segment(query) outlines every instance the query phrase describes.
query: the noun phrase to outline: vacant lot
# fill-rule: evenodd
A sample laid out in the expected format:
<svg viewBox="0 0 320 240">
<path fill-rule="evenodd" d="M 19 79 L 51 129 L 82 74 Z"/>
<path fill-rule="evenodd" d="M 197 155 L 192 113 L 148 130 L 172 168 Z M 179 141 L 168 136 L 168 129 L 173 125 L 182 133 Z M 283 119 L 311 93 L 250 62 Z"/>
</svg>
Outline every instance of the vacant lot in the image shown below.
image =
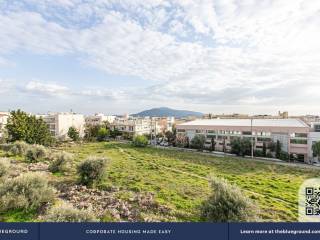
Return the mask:
<svg viewBox="0 0 320 240">
<path fill-rule="evenodd" d="M 207 178 L 211 175 L 222 177 L 242 188 L 246 194 L 257 202 L 261 209 L 261 217 L 266 221 L 297 221 L 297 195 L 300 184 L 306 179 L 319 176 L 319 171 L 263 163 L 229 158 L 220 158 L 182 152 L 149 148 L 134 148 L 127 144 L 115 143 L 95 143 L 64 149 L 68 151 L 77 154 L 79 161 L 89 155 L 95 155 L 106 156 L 110 158 L 110 164 L 105 181 L 101 184 L 101 188 L 115 186 L 126 190 L 143 192 L 147 191 L 155 193 L 158 202 L 172 209 L 174 219 L 181 221 L 198 221 L 198 208 L 201 203 L 210 193 Z"/>
<path fill-rule="evenodd" d="M 224 178 L 240 187 L 246 195 L 253 199 L 261 209 L 261 218 L 265 221 L 297 221 L 297 195 L 300 184 L 306 179 L 319 176 L 318 170 L 314 170 L 252 161 L 243 159 L 222 158 L 200 155 L 196 153 L 187 153 L 170 150 L 163 150 L 151 148 L 135 148 L 127 144 L 111 142 L 108 143 L 89 143 L 78 145 L 70 145 L 61 147 L 56 150 L 62 150 L 75 154 L 75 164 L 90 156 L 102 156 L 109 159 L 108 169 L 104 181 L 97 186 L 100 190 L 109 191 L 116 189 L 116 197 L 126 201 L 138 193 L 145 194 L 149 192 L 154 193 L 155 202 L 164 209 L 146 213 L 151 220 L 168 221 L 199 221 L 199 207 L 202 201 L 206 199 L 211 192 L 207 179 L 212 175 Z M 51 181 L 56 184 L 61 183 L 75 184 L 77 180 L 75 172 L 67 176 L 59 174 L 50 175 Z M 4 220 L 16 220 L 13 214 L 1 219 Z M 23 220 L 35 220 L 31 217 Z M 104 218 L 105 222 L 113 218 Z M 0 156 L 4 154 L 0 152 Z"/>
</svg>

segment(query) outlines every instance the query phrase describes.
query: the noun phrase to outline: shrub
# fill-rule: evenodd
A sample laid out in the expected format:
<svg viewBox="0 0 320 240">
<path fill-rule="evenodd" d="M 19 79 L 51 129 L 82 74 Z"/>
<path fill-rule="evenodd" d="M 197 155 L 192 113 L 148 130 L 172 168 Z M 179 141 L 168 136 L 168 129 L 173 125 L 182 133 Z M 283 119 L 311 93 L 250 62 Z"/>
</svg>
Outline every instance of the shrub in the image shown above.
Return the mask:
<svg viewBox="0 0 320 240">
<path fill-rule="evenodd" d="M 290 157 L 288 153 L 284 151 L 280 151 L 279 157 L 277 157 L 281 160 L 287 161 L 291 159 L 288 158 Z"/>
<path fill-rule="evenodd" d="M 263 151 L 259 150 L 255 150 L 254 155 L 254 156 L 259 157 L 264 157 L 265 156 Z"/>
<path fill-rule="evenodd" d="M 100 158 L 90 158 L 86 160 L 85 160 L 78 165 L 77 171 L 79 175 L 80 179 L 80 183 L 86 185 L 90 185 L 94 183 L 95 182 L 99 182 L 103 177 L 105 170 L 107 162 L 106 159 Z"/>
<path fill-rule="evenodd" d="M 243 194 L 238 187 L 228 184 L 225 180 L 221 180 L 217 178 L 213 178 L 211 182 L 212 187 L 214 192 L 203 204 L 201 208 L 201 216 L 202 220 L 206 221 L 215 222 L 238 222 L 257 221 L 257 209 L 250 199 Z"/>
<path fill-rule="evenodd" d="M 73 160 L 73 156 L 70 154 L 65 152 L 62 152 L 55 154 L 51 163 L 49 166 L 49 171 L 53 172 L 51 173 L 61 172 L 65 172 L 69 171 Z"/>
<path fill-rule="evenodd" d="M 109 132 L 108 129 L 101 127 L 98 131 L 97 135 L 97 139 L 98 141 L 102 141 L 107 140 L 105 139 L 109 136 Z"/>
<path fill-rule="evenodd" d="M 10 165 L 9 160 L 8 160 L 4 158 L 0 158 L 0 178 L 5 177 L 3 176 L 7 175 Z"/>
<path fill-rule="evenodd" d="M 148 141 L 147 137 L 143 135 L 138 135 L 140 136 L 136 136 L 134 137 L 132 142 L 135 147 L 143 147 L 147 146 L 148 142 Z"/>
<path fill-rule="evenodd" d="M 12 179 L 8 179 L 0 185 L 0 210 L 3 211 L 18 209 L 28 210 L 32 210 L 37 209 L 46 203 L 53 201 L 54 197 L 54 192 L 53 188 L 49 186 L 46 177 L 38 173 L 29 173 L 18 176 Z"/>
<path fill-rule="evenodd" d="M 238 137 L 233 139 L 232 139 L 230 144 L 231 146 L 231 152 L 239 156 L 251 155 L 251 141 L 249 139 L 245 138 L 242 139 Z"/>
<path fill-rule="evenodd" d="M 189 147 L 189 138 L 187 136 L 181 135 L 177 135 L 175 141 L 175 146 L 182 148 Z"/>
<path fill-rule="evenodd" d="M 4 143 L 5 144 L 0 144 L 0 149 L 6 152 L 9 152 L 11 150 L 12 146 L 12 144 L 8 144 Z"/>
<path fill-rule="evenodd" d="M 192 139 L 190 144 L 191 148 L 202 150 L 204 149 L 205 142 L 206 140 L 205 136 L 201 134 L 196 134 L 198 135 L 195 135 Z"/>
<path fill-rule="evenodd" d="M 272 158 L 275 157 L 271 154 L 273 153 L 267 152 L 266 157 L 268 158 Z"/>
<path fill-rule="evenodd" d="M 86 210 L 80 210 L 75 208 L 71 205 L 66 203 L 64 203 L 60 206 L 54 207 L 50 209 L 48 213 L 45 217 L 45 221 L 48 222 L 93 222 L 98 220 L 95 217 L 90 211 Z"/>
<path fill-rule="evenodd" d="M 30 162 L 37 162 L 46 158 L 47 154 L 47 150 L 44 146 L 40 145 L 32 145 L 27 151 L 26 156 L 26 160 Z"/>
<path fill-rule="evenodd" d="M 27 142 L 22 141 L 18 141 L 14 143 L 13 143 L 11 148 L 10 151 L 13 155 L 16 155 L 21 156 L 25 155 L 30 147 L 31 146 L 26 143 Z"/>
</svg>

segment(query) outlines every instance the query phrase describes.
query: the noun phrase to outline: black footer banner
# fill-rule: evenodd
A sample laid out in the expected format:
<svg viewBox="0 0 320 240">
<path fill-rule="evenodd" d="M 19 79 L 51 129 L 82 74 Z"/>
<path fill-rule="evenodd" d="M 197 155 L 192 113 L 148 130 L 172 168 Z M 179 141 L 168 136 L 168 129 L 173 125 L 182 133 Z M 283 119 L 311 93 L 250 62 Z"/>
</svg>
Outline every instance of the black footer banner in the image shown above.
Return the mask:
<svg viewBox="0 0 320 240">
<path fill-rule="evenodd" d="M 100 240 L 104 239 L 113 240 L 206 240 L 276 240 L 280 239 L 297 240 L 320 240 L 320 223 L 0 223 L 0 240 L 82 240 Z"/>
</svg>

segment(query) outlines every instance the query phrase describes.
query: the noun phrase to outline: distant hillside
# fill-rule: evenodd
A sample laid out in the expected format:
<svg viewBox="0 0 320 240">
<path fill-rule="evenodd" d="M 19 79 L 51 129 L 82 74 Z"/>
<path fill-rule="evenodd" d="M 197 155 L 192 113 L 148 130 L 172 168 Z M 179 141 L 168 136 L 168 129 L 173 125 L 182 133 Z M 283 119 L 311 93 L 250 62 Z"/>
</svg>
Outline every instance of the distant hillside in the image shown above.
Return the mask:
<svg viewBox="0 0 320 240">
<path fill-rule="evenodd" d="M 148 116 L 153 117 L 164 117 L 169 116 L 179 118 L 187 117 L 191 116 L 202 117 L 203 115 L 203 113 L 191 111 L 183 110 L 177 110 L 164 107 L 160 107 L 162 108 L 155 108 L 148 110 L 143 111 L 139 113 L 133 114 L 131 115 L 133 116 L 137 116 L 144 117 Z"/>
</svg>

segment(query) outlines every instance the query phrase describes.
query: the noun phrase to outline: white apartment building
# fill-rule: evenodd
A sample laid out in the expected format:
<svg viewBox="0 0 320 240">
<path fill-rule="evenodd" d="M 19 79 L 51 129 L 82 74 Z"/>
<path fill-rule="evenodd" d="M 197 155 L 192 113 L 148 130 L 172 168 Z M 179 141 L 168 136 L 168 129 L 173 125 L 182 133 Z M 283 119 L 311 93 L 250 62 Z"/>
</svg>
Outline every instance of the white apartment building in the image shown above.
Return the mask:
<svg viewBox="0 0 320 240">
<path fill-rule="evenodd" d="M 156 135 L 160 133 L 163 133 L 168 130 L 171 131 L 175 121 L 175 119 L 171 117 L 136 117 L 138 118 L 130 117 L 124 117 L 122 118 L 116 118 L 111 124 L 111 129 L 115 131 L 115 129 L 123 133 L 127 133 L 130 136 L 149 134 Z"/>
<path fill-rule="evenodd" d="M 113 123 L 116 118 L 116 116 L 110 115 L 105 115 L 100 113 L 98 114 L 94 114 L 96 115 L 86 117 L 85 120 L 86 124 L 93 125 L 102 125 L 104 122 Z"/>
<path fill-rule="evenodd" d="M 80 114 L 70 113 L 48 113 L 50 114 L 42 115 L 37 115 L 37 117 L 42 117 L 44 121 L 48 124 L 49 129 L 53 136 L 60 139 L 66 139 L 68 138 L 67 134 L 70 127 L 74 127 L 79 131 L 80 137 L 83 137 L 84 135 L 85 120 L 84 115 Z"/>
<path fill-rule="evenodd" d="M 111 129 L 113 130 L 117 130 L 123 133 L 127 133 L 130 136 L 140 135 L 149 134 L 152 132 L 152 120 L 149 118 L 116 118 L 111 125 Z"/>
<path fill-rule="evenodd" d="M 9 113 L 7 112 L 0 112 L 0 138 L 1 138 L 3 133 L 2 133 L 7 123 L 9 117 Z"/>
<path fill-rule="evenodd" d="M 236 137 L 253 139 L 255 149 L 262 149 L 264 143 L 276 142 L 279 140 L 282 146 L 282 150 L 290 154 L 294 154 L 301 160 L 309 163 L 314 161 L 318 158 L 313 157 L 312 146 L 314 142 L 320 141 L 320 123 L 314 123 L 311 127 L 304 122 L 298 119 L 253 119 L 251 123 L 251 119 L 205 119 L 201 120 L 197 120 L 180 124 L 177 125 L 177 134 L 181 136 L 186 136 L 190 140 L 197 134 L 201 134 L 205 135 L 208 143 L 210 144 L 212 138 L 214 139 L 217 151 L 231 151 L 230 142 Z"/>
</svg>

